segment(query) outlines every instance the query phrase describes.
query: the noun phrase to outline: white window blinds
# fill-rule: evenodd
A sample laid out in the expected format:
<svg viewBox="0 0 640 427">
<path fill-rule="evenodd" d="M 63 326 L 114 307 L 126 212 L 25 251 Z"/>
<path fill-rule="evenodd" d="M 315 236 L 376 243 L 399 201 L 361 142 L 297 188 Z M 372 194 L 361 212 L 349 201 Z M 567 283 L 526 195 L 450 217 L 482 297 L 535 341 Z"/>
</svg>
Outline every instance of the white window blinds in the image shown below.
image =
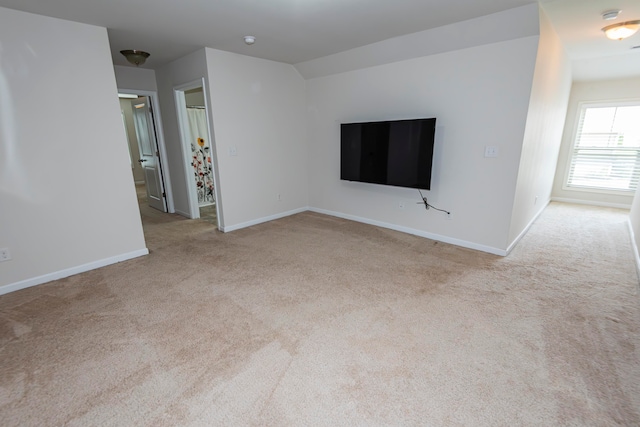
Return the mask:
<svg viewBox="0 0 640 427">
<path fill-rule="evenodd" d="M 566 187 L 599 189 L 604 190 L 631 191 L 636 188 L 640 174 L 640 105 L 623 105 L 609 106 L 583 106 L 571 156 Z"/>
</svg>

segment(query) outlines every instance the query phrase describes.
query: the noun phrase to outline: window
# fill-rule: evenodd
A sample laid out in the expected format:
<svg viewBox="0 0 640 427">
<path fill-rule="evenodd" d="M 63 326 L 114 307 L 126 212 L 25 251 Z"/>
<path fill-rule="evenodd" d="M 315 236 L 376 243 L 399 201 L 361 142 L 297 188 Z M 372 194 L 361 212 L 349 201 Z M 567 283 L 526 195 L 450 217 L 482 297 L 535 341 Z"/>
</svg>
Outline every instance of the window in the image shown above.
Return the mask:
<svg viewBox="0 0 640 427">
<path fill-rule="evenodd" d="M 591 104 L 582 106 L 574 144 L 570 159 L 565 189 L 589 189 L 615 191 L 632 191 L 636 188 L 640 174 L 640 102 L 634 103 L 602 104 Z"/>
</svg>

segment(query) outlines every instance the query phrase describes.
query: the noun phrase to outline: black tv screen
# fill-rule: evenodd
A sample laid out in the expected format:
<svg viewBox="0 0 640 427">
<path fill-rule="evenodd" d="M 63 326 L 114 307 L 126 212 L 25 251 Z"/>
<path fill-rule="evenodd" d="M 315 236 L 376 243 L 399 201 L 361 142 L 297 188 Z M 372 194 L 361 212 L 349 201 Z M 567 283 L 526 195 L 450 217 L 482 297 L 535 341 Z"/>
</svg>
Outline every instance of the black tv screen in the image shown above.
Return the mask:
<svg viewBox="0 0 640 427">
<path fill-rule="evenodd" d="M 430 190 L 432 166 L 436 118 L 423 118 L 418 119 L 341 124 L 341 180 L 353 181 Z"/>
</svg>

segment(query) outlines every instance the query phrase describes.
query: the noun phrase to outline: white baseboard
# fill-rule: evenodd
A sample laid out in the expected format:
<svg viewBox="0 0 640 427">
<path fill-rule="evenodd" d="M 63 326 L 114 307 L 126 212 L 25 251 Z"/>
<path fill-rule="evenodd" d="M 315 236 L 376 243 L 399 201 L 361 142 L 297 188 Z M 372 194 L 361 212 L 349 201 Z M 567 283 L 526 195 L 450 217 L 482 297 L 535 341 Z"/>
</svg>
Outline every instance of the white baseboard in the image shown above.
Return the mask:
<svg viewBox="0 0 640 427">
<path fill-rule="evenodd" d="M 635 259 L 636 266 L 636 270 L 639 278 L 640 278 L 640 256 L 638 248 L 636 242 L 635 235 L 631 222 L 630 217 L 627 221 L 628 226 L 630 234 L 631 242 L 631 244 L 633 251 Z"/>
<path fill-rule="evenodd" d="M 466 248 L 501 256 L 506 256 L 526 233 L 534 222 L 544 209 L 542 208 L 506 250 L 424 231 L 398 225 L 328 210 L 310 207 L 304 207 L 229 226 L 218 228 L 222 232 L 229 232 L 271 221 L 307 211 L 310 211 L 389 229 L 430 239 Z M 97 261 L 18 282 L 6 285 L 0 287 L 0 295 L 52 281 L 131 259 L 141 256 L 147 255 L 149 252 L 147 248 L 140 250 Z M 640 258 L 634 242 L 634 249 L 637 263 L 640 272 Z M 177 210 L 176 213 L 188 217 L 186 213 Z"/>
<path fill-rule="evenodd" d="M 53 281 L 109 265 L 135 258 L 149 254 L 148 248 L 135 251 L 100 260 L 63 270 L 47 274 L 2 286 L 0 286 L 0 295 Z"/>
<path fill-rule="evenodd" d="M 517 244 L 526 234 L 534 223 L 546 208 L 551 201 L 547 201 L 542 207 L 534 216 L 527 225 L 521 232 L 512 242 L 507 248 L 506 254 L 509 254 Z"/>
<path fill-rule="evenodd" d="M 564 198 L 552 197 L 550 201 L 559 202 L 595 206 L 607 207 L 625 209 L 630 209 L 632 205 L 628 204 L 612 203 L 607 202 L 603 202 L 589 201 L 578 199 Z"/>
<path fill-rule="evenodd" d="M 237 224 L 229 226 L 220 227 L 219 230 L 223 232 L 229 232 L 244 228 L 278 219 L 282 218 L 303 212 L 307 211 L 309 209 L 305 207 L 280 213 L 265 217 L 260 218 L 242 223 Z"/>
<path fill-rule="evenodd" d="M 186 212 L 177 209 L 173 212 L 184 217 L 191 219 L 191 217 L 190 213 Z"/>
<path fill-rule="evenodd" d="M 308 210 L 318 213 L 337 217 L 393 230 L 426 238 L 467 248 L 502 256 L 506 256 L 508 251 L 492 247 L 458 239 L 440 235 L 398 225 L 369 219 L 352 215 L 321 209 L 310 207 Z"/>
</svg>

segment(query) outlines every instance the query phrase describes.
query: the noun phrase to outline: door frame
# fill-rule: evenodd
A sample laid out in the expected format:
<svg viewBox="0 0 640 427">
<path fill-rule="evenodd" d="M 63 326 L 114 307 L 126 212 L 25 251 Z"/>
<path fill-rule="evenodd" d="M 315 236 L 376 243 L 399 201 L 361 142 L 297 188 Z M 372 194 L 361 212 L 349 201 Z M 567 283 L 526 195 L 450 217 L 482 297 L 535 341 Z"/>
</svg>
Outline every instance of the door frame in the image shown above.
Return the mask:
<svg viewBox="0 0 640 427">
<path fill-rule="evenodd" d="M 165 200 L 168 213 L 175 213 L 175 209 L 170 176 L 168 168 L 168 159 L 164 137 L 164 132 L 163 128 L 158 95 L 157 91 L 152 91 L 136 89 L 128 89 L 118 87 L 118 93 L 129 93 L 147 97 L 151 102 L 153 120 L 153 124 L 156 134 L 156 142 L 159 154 L 160 166 L 159 164 L 165 195 Z"/>
<path fill-rule="evenodd" d="M 159 148 L 156 140 L 157 136 L 157 131 L 154 125 L 155 120 L 153 112 L 153 108 L 150 104 L 151 97 L 139 97 L 136 99 L 131 99 L 130 102 L 136 133 L 140 167 L 143 169 L 147 199 L 147 205 L 163 212 L 168 212 L 167 205 L 165 187 L 159 155 Z"/>
<path fill-rule="evenodd" d="M 187 83 L 173 87 L 177 118 L 184 162 L 184 167 L 190 218 L 195 219 L 200 218 L 198 199 L 196 189 L 193 180 L 193 167 L 191 163 L 192 154 L 188 131 L 189 127 L 189 122 L 187 116 L 185 92 L 193 89 L 202 88 L 204 95 L 205 109 L 207 120 L 207 129 L 209 136 L 209 141 L 212 164 L 217 227 L 221 230 L 221 201 L 219 184 L 217 178 L 218 167 L 217 156 L 213 135 L 209 104 L 208 100 L 206 83 L 204 78 L 200 78 Z"/>
</svg>

